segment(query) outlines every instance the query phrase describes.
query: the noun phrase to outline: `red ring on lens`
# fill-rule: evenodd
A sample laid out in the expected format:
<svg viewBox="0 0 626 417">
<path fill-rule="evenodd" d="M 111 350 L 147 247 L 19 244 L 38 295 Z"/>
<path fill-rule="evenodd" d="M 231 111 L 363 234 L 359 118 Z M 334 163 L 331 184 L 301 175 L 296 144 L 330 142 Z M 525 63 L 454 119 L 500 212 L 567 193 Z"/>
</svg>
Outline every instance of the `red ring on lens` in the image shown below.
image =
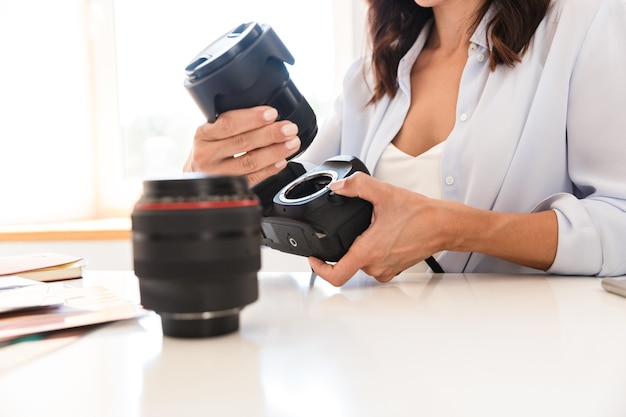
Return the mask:
<svg viewBox="0 0 626 417">
<path fill-rule="evenodd" d="M 181 202 L 146 203 L 138 203 L 134 206 L 136 210 L 183 210 L 206 209 L 231 208 L 242 207 L 246 207 L 259 205 L 259 201 L 256 199 L 248 199 L 246 200 L 209 201 Z"/>
</svg>

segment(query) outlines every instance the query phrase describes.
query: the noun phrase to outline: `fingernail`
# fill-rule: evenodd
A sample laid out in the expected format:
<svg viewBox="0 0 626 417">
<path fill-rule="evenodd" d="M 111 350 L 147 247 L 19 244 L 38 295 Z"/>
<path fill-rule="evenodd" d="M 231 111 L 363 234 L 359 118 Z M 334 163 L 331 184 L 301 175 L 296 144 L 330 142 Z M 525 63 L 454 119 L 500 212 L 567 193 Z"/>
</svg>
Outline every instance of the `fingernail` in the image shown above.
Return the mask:
<svg viewBox="0 0 626 417">
<path fill-rule="evenodd" d="M 274 121 L 278 117 L 278 113 L 276 109 L 272 108 L 268 108 L 270 109 L 265 110 L 263 114 L 263 116 L 264 120 L 269 121 Z"/>
<path fill-rule="evenodd" d="M 284 135 L 287 136 L 293 136 L 297 134 L 298 132 L 298 127 L 297 125 L 293 123 L 289 123 L 289 124 L 284 125 L 281 130 Z"/>
<path fill-rule="evenodd" d="M 281 160 L 275 163 L 275 167 L 278 169 L 282 169 L 287 166 L 287 161 L 285 160 Z"/>
<path fill-rule="evenodd" d="M 335 191 L 343 188 L 345 184 L 345 180 L 337 180 L 339 181 L 332 182 L 329 186 L 329 188 L 333 191 Z"/>
<path fill-rule="evenodd" d="M 299 147 L 300 145 L 300 139 L 297 137 L 296 137 L 292 139 L 286 142 L 285 141 L 285 146 L 289 149 L 294 149 Z"/>
</svg>

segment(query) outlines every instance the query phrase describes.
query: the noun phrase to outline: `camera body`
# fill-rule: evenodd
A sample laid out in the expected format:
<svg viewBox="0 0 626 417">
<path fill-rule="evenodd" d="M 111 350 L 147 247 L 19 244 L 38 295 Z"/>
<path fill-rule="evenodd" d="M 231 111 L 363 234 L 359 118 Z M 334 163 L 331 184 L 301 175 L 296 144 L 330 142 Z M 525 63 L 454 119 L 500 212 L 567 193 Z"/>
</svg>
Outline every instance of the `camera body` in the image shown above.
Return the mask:
<svg viewBox="0 0 626 417">
<path fill-rule="evenodd" d="M 357 157 L 341 155 L 327 160 L 316 168 L 303 174 L 283 187 L 275 195 L 270 203 L 264 203 L 264 213 L 261 221 L 262 241 L 264 245 L 283 252 L 304 256 L 313 256 L 326 261 L 338 261 L 346 252 L 356 238 L 370 225 L 372 213 L 372 204 L 362 199 L 341 196 L 328 189 L 331 183 L 345 178 L 356 172 L 369 173 L 365 165 Z"/>
</svg>

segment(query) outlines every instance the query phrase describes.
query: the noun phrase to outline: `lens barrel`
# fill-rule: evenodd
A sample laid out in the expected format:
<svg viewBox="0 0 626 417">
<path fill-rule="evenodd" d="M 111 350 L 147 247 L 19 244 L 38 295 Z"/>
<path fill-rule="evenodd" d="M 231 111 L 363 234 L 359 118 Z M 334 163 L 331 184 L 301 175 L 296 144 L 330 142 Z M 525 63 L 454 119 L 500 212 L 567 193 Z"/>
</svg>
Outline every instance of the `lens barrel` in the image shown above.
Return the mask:
<svg viewBox="0 0 626 417">
<path fill-rule="evenodd" d="M 279 113 L 278 120 L 290 120 L 298 126 L 301 146 L 289 159 L 298 155 L 308 148 L 317 133 L 318 129 L 315 113 L 290 78 L 284 63 L 294 64 L 293 57 L 271 27 L 252 22 L 237 26 L 212 43 L 193 59 L 185 69 L 186 77 L 184 84 L 190 94 L 209 122 L 214 122 L 221 113 L 230 110 L 266 105 L 274 107 Z"/>
<path fill-rule="evenodd" d="M 157 312 L 161 317 L 164 335 L 178 337 L 208 337 L 234 332 L 239 328 L 239 313 L 247 305 L 258 299 L 257 273 L 260 268 L 260 232 L 261 208 L 257 198 L 249 189 L 245 178 L 237 176 L 208 176 L 200 174 L 176 179 L 144 181 L 143 194 L 135 206 L 131 216 L 134 268 L 139 281 L 142 306 Z"/>
</svg>

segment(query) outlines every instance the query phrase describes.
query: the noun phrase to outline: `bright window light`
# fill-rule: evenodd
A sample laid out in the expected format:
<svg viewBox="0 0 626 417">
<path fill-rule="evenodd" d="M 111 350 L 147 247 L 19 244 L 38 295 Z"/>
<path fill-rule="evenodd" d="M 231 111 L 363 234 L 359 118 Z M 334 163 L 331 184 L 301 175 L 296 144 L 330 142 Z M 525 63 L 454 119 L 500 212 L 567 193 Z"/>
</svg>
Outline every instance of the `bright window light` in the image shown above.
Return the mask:
<svg viewBox="0 0 626 417">
<path fill-rule="evenodd" d="M 0 224 L 33 223 L 128 215 L 139 194 L 142 179 L 180 174 L 196 128 L 205 120 L 183 85 L 185 66 L 208 44 L 241 23 L 255 21 L 271 25 L 295 58 L 295 65 L 287 65 L 291 78 L 315 110 L 320 124 L 332 108 L 332 103 L 339 92 L 343 72 L 360 52 L 363 10 L 363 0 L 322 0 L 296 3 L 286 0 L 231 0 L 223 2 L 200 0 L 28 0 L 1 0 L 0 5 L 0 52 L 3 57 L 0 78 Z"/>
</svg>

